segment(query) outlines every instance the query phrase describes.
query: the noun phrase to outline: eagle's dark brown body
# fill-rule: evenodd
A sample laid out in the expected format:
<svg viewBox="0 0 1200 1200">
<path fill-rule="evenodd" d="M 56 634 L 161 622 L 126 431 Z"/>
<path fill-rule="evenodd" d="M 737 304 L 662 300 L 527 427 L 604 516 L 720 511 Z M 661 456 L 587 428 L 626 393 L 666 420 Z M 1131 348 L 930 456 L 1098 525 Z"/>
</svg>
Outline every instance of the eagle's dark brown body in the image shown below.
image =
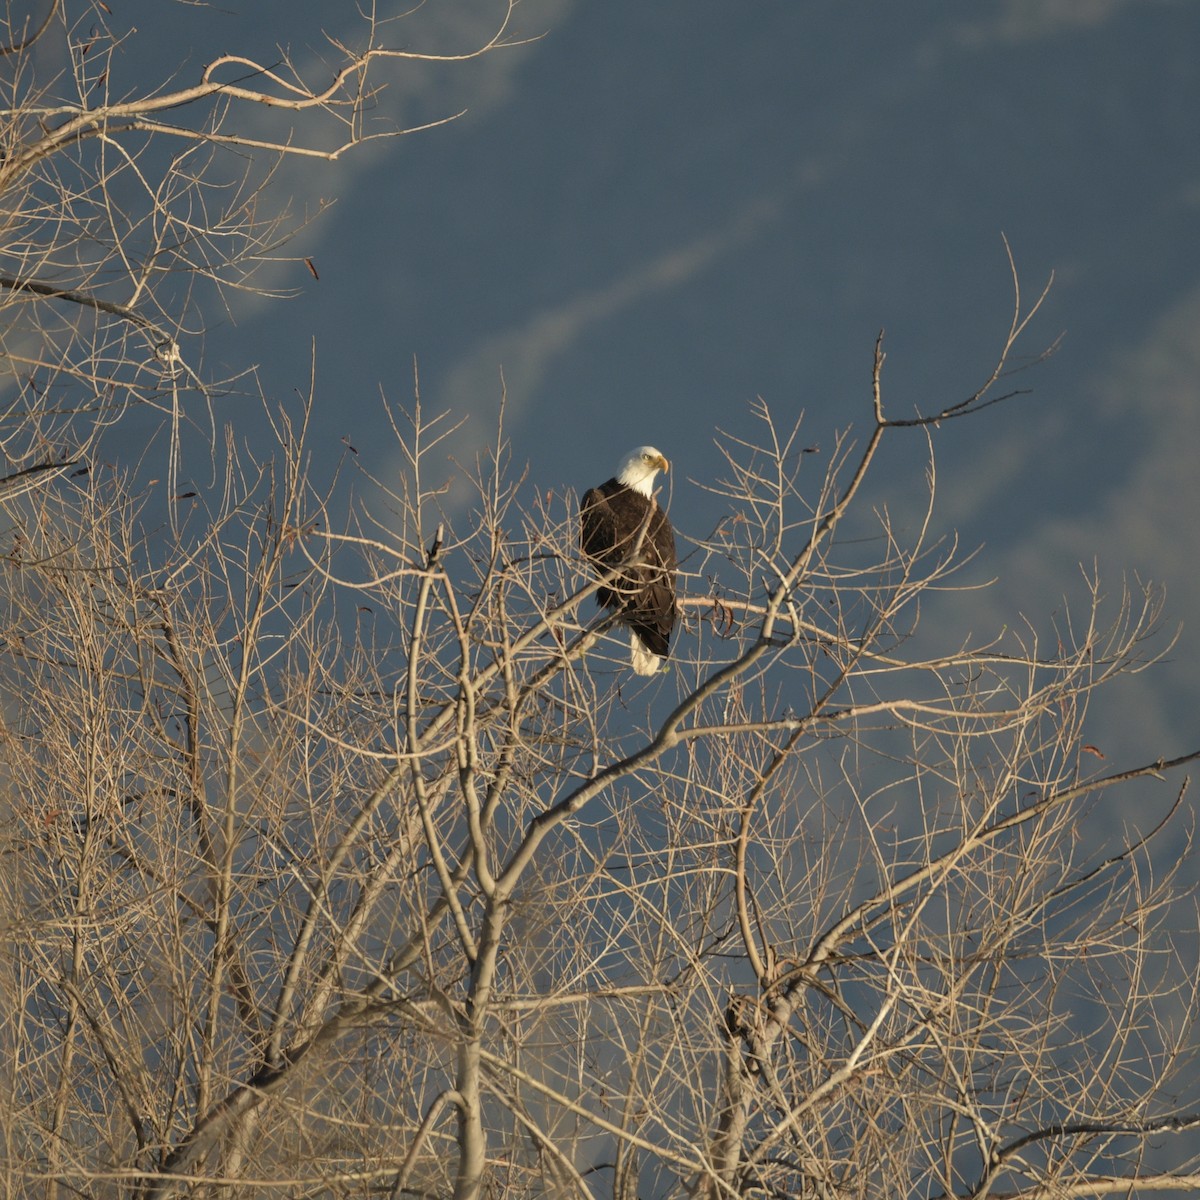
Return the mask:
<svg viewBox="0 0 1200 1200">
<path fill-rule="evenodd" d="M 599 604 L 617 613 L 651 654 L 662 660 L 668 656 L 670 639 L 677 616 L 675 585 L 677 562 L 674 532 L 658 502 L 613 478 L 587 492 L 581 500 L 581 545 L 584 552 L 604 574 L 634 559 L 610 585 L 600 588 L 597 594 Z"/>
</svg>

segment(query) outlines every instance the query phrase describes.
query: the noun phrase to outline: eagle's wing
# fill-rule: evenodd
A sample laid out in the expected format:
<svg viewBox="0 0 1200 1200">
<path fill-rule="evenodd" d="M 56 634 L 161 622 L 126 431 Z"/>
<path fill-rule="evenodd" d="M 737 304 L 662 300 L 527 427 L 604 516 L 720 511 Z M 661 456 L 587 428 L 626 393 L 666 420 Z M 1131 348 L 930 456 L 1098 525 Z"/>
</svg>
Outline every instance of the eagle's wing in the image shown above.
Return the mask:
<svg viewBox="0 0 1200 1200">
<path fill-rule="evenodd" d="M 662 509 L 655 505 L 640 557 L 642 561 L 636 569 L 639 587 L 626 612 L 626 621 L 638 634 L 651 652 L 661 657 L 667 657 L 669 641 L 677 616 L 676 587 L 677 557 L 673 530 Z"/>
<path fill-rule="evenodd" d="M 607 495 L 601 488 L 591 488 L 582 498 L 580 507 L 581 529 L 581 548 L 584 554 L 605 570 L 610 570 L 621 563 L 627 555 L 627 549 L 621 546 L 621 539 L 616 515 Z M 619 593 L 608 587 L 598 589 L 597 598 L 599 604 L 606 607 L 615 607 L 621 604 L 622 598 Z"/>
<path fill-rule="evenodd" d="M 581 533 L 581 547 L 585 555 L 597 561 L 604 561 L 606 552 L 613 546 L 617 538 L 615 517 L 601 488 L 592 488 L 584 494 L 580 503 Z"/>
</svg>

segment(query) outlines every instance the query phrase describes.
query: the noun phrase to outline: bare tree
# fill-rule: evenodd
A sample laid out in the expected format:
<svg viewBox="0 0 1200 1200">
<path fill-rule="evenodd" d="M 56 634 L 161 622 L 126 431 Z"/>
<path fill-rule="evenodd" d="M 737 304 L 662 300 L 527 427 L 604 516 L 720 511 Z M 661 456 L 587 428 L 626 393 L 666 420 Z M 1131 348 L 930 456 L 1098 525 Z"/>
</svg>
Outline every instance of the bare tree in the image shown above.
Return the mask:
<svg viewBox="0 0 1200 1200">
<path fill-rule="evenodd" d="M 368 66 L 393 54 L 373 42 L 324 90 L 235 59 L 169 96 L 91 104 L 32 89 L 41 41 L 82 42 L 55 2 L 44 25 L 9 31 L 10 95 L 2 191 L 11 237 L 6 267 L 9 485 L 3 571 L 0 1102 L 4 1193 L 58 1196 L 923 1196 L 1085 1196 L 1200 1187 L 1196 1150 L 1194 899 L 1181 872 L 1189 849 L 1184 781 L 1163 782 L 1200 749 L 1103 770 L 1085 725 L 1090 694 L 1161 653 L 1158 595 L 1144 589 L 1107 608 L 1099 588 L 1046 639 L 1034 622 L 984 643 L 946 646 L 918 624 L 922 602 L 950 588 L 961 557 L 933 509 L 897 522 L 862 500 L 882 441 L 908 438 L 920 471 L 940 425 L 993 404 L 1029 317 L 1018 296 L 997 365 L 976 393 L 924 415 L 889 416 L 877 344 L 863 435 L 847 432 L 819 471 L 794 426 L 761 405 L 723 439 L 722 521 L 707 537 L 685 528 L 684 623 L 670 674 L 635 680 L 578 550 L 574 496 L 531 494 L 513 474 L 504 440 L 475 467 L 470 515 L 450 520 L 432 464 L 451 423 L 414 406 L 394 427 L 408 467 L 338 528 L 306 476 L 305 410 L 271 409 L 277 445 L 248 449 L 228 431 L 218 486 L 160 531 L 145 532 L 138 472 L 63 477 L 127 405 L 159 404 L 173 420 L 182 390 L 213 390 L 182 332 L 274 237 L 270 213 L 223 217 L 183 235 L 171 188 L 219 179 L 222 145 L 261 150 L 236 133 L 241 100 L 345 118 L 351 146 Z M 1160 803 L 1161 821 L 1112 845 L 1081 832 L 1088 817 L 1134 788 Z M 92 204 L 68 207 L 67 167 L 96 149 Z M 74 86 L 91 95 L 102 60 L 75 53 Z M 207 103 L 206 123 L 162 124 Z M 163 139 L 202 161 L 155 156 Z M 218 82 L 229 64 L 256 82 Z"/>
<path fill-rule="evenodd" d="M 277 259 L 301 220 L 271 190 L 282 163 L 295 159 L 330 164 L 369 142 L 417 131 L 389 126 L 371 112 L 384 68 L 470 59 L 506 46 L 513 0 L 498 0 L 496 33 L 486 44 L 454 57 L 388 48 L 389 22 L 366 18 L 355 50 L 331 42 L 334 65 L 322 80 L 310 81 L 284 48 L 272 64 L 229 53 L 207 64 L 190 83 L 177 77 L 129 87 L 116 50 L 135 33 L 110 31 L 106 4 L 48 0 L 43 18 L 0 20 L 0 96 L 0 224 L 4 232 L 4 262 L 0 266 L 0 344 L 11 384 L 0 418 L 0 450 L 15 464 L 78 458 L 92 446 L 98 433 L 133 408 L 158 410 L 170 420 L 175 465 L 187 392 L 199 392 L 201 402 L 230 382 L 203 377 L 199 356 L 208 315 L 221 312 L 237 292 L 268 294 L 262 269 Z"/>
</svg>

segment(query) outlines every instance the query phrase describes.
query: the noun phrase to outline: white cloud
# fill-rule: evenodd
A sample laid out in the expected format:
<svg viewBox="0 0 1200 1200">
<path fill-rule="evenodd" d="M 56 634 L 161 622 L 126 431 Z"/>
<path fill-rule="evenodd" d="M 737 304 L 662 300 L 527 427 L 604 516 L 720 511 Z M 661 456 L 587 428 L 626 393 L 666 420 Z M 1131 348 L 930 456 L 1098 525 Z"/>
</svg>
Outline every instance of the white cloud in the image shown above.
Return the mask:
<svg viewBox="0 0 1200 1200">
<path fill-rule="evenodd" d="M 1119 11 L 1129 6 L 1134 0 L 1008 0 L 997 17 L 966 21 L 959 24 L 956 32 L 962 42 L 969 45 L 984 43 L 1020 43 L 1058 36 L 1073 30 L 1101 25 L 1114 18 Z"/>
<path fill-rule="evenodd" d="M 379 90 L 364 112 L 362 130 L 368 135 L 407 129 L 450 118 L 463 111 L 476 121 L 509 99 L 520 68 L 546 44 L 541 35 L 566 21 L 576 0 L 523 0 L 501 41 L 521 43 L 501 45 L 465 62 L 451 63 L 379 58 L 371 64 L 366 83 Z M 408 15 L 385 24 L 375 35 L 375 44 L 424 54 L 461 55 L 478 50 L 493 40 L 505 15 L 505 0 L 458 0 L 454 3 L 417 5 Z M 288 204 L 295 219 L 317 213 L 328 199 L 347 194 L 385 159 L 401 152 L 403 138 L 381 136 L 354 147 L 335 162 L 299 156 L 284 157 L 270 183 L 273 210 Z M 244 105 L 236 110 L 229 126 L 242 136 L 271 142 L 286 138 L 289 122 L 298 131 L 291 139 L 295 144 L 330 149 L 345 139 L 347 128 L 314 112 L 290 122 L 287 114 L 264 106 Z M 361 17 L 327 34 L 320 49 L 285 48 L 292 69 L 305 86 L 315 89 L 325 86 L 344 59 L 336 44 L 356 52 L 364 47 L 369 27 Z M 296 280 L 294 264 L 265 264 L 259 270 L 255 282 L 265 289 L 284 286 L 283 276 Z M 251 317 L 270 301 L 248 291 L 231 297 L 239 321 Z"/>
<path fill-rule="evenodd" d="M 1195 737 L 1196 665 L 1200 655 L 1200 482 L 1196 459 L 1200 449 L 1200 286 L 1164 314 L 1133 352 L 1099 366 L 1099 378 L 1083 392 L 1095 398 L 1072 422 L 1059 413 L 1052 421 L 1059 438 L 1085 442 L 1097 432 L 1088 422 L 1091 414 L 1121 412 L 1124 426 L 1136 419 L 1140 435 L 1120 478 L 1105 489 L 1103 480 L 1092 481 L 1097 502 L 1094 508 L 1058 517 L 1049 511 L 1042 523 L 1015 537 L 1007 548 L 987 547 L 983 560 L 987 574 L 999 577 L 997 586 L 951 605 L 957 615 L 969 611 L 969 623 L 979 637 L 1013 622 L 1023 612 L 1043 632 L 1065 596 L 1076 614 L 1086 598 L 1077 563 L 1087 571 L 1099 556 L 1108 619 L 1116 619 L 1123 570 L 1133 589 L 1146 579 L 1166 586 L 1165 628 L 1159 649 L 1182 621 L 1183 633 L 1168 662 L 1129 681 L 1101 703 L 1095 714 L 1116 752 L 1168 753 L 1182 748 L 1180 739 Z M 1025 424 L 988 451 L 992 461 L 1011 466 L 1006 484 L 1000 470 L 987 480 L 991 510 L 1003 518 L 1005 490 L 1020 485 L 1019 451 L 1032 434 Z"/>
<path fill-rule="evenodd" d="M 439 390 L 439 400 L 453 412 L 486 413 L 486 397 L 495 397 L 495 408 L 499 405 L 499 373 L 503 370 L 508 396 L 508 412 L 533 397 L 556 360 L 569 351 L 597 325 L 659 293 L 685 285 L 724 255 L 729 254 L 754 236 L 781 211 L 783 201 L 778 197 L 748 203 L 722 226 L 644 262 L 639 262 L 604 286 L 557 301 L 513 327 L 493 335 L 476 346 L 468 357 L 451 369 Z"/>
</svg>

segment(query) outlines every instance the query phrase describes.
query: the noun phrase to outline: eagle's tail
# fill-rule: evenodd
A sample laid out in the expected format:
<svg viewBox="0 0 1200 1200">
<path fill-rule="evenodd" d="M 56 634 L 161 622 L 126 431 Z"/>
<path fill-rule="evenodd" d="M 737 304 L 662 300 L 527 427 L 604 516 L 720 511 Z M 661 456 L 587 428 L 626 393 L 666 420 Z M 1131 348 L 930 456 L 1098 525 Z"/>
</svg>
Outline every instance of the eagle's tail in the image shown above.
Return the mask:
<svg viewBox="0 0 1200 1200">
<path fill-rule="evenodd" d="M 663 667 L 665 660 L 651 651 L 636 632 L 631 631 L 630 638 L 632 668 L 638 675 L 653 675 L 659 672 Z"/>
</svg>

